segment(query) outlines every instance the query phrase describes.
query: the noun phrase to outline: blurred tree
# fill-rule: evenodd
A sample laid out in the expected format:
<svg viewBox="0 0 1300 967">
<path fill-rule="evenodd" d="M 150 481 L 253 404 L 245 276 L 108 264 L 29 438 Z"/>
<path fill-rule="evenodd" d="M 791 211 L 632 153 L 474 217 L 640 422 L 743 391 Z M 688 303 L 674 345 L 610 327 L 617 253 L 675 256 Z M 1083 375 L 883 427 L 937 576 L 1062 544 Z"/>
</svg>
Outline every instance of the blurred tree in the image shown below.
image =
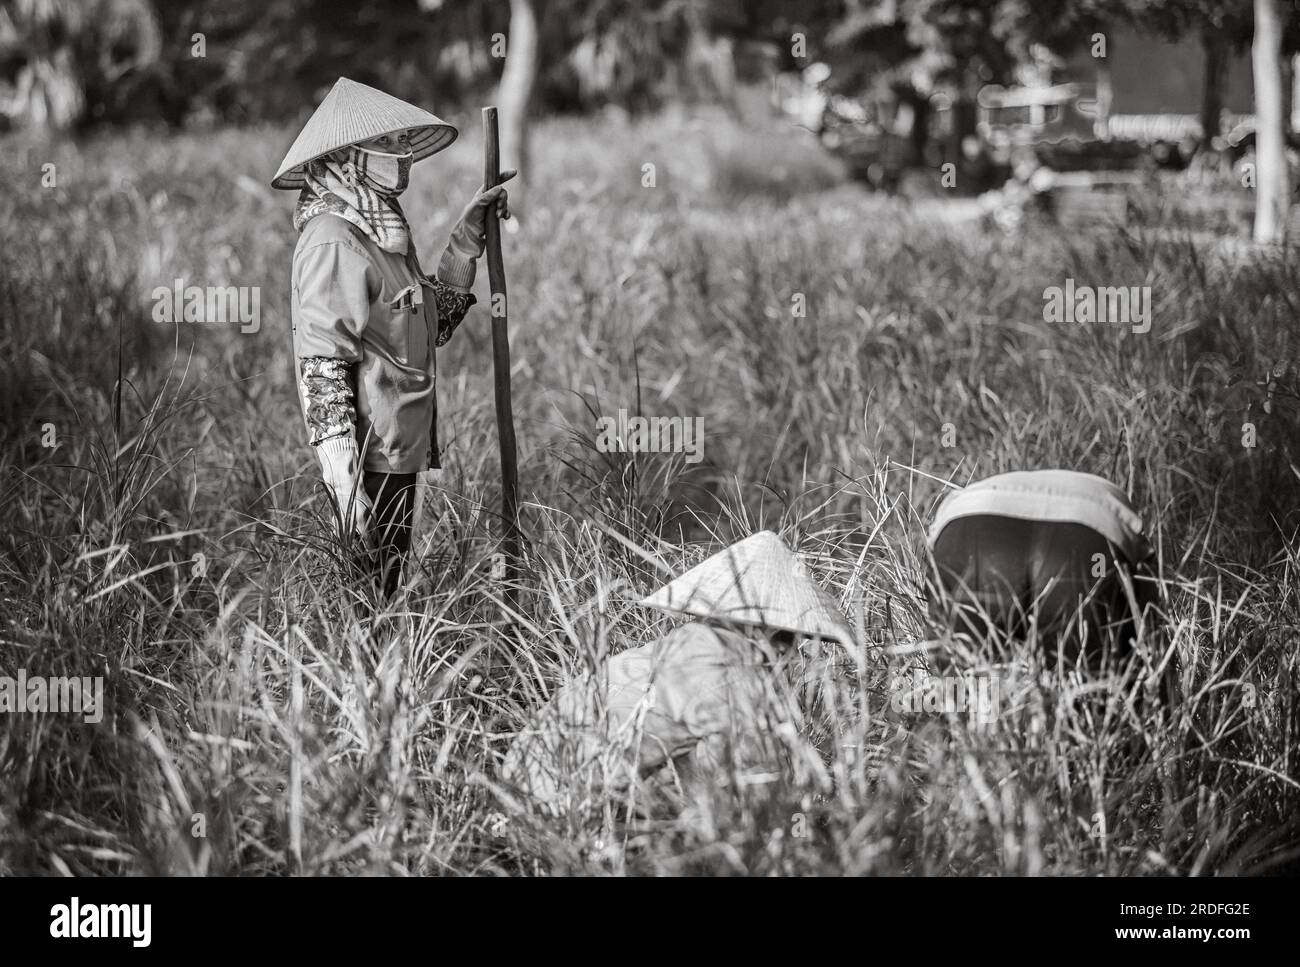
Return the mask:
<svg viewBox="0 0 1300 967">
<path fill-rule="evenodd" d="M 733 109 L 738 79 L 736 51 L 744 45 L 762 44 L 789 52 L 793 34 L 800 29 L 802 12 L 826 6 L 842 7 L 842 0 L 802 0 L 782 3 L 771 0 L 534 0 L 540 12 L 541 86 L 548 103 L 557 108 L 588 109 L 613 103 L 632 110 L 654 107 L 670 99 L 714 100 Z"/>
<path fill-rule="evenodd" d="M 309 108 L 337 76 L 344 75 L 435 107 L 486 95 L 498 79 L 504 156 L 511 162 L 527 153 L 522 128 L 535 99 L 554 109 L 589 109 L 610 103 L 636 110 L 686 96 L 731 101 L 736 79 L 735 50 L 759 43 L 788 65 L 807 66 L 803 54 L 793 54 L 796 33 L 813 47 L 846 6 L 842 0 L 513 0 L 508 4 L 479 0 L 269 0 L 0 0 L 0 110 L 26 123 L 65 127 L 80 121 L 114 122 L 156 116 L 176 125 L 197 116 L 241 122 L 298 115 Z M 505 64 L 493 55 L 493 36 L 507 34 Z"/>
<path fill-rule="evenodd" d="M 932 93 L 941 88 L 950 91 L 952 116 L 945 157 L 957 158 L 962 139 L 975 131 L 977 94 L 987 84 L 1011 84 L 1017 66 L 1027 62 L 1033 43 L 1056 44 L 1058 34 L 1078 25 L 1071 12 L 1074 5 L 1061 0 L 848 0 L 839 19 L 828 32 L 822 56 L 832 67 L 831 84 L 834 90 L 846 93 L 888 95 L 912 107 L 914 148 L 924 151 Z"/>
<path fill-rule="evenodd" d="M 240 122 L 297 115 L 310 108 L 338 76 L 345 75 L 422 103 L 459 101 L 471 90 L 485 89 L 491 82 L 490 35 L 508 24 L 504 9 L 485 0 L 440 3 L 433 17 L 419 0 L 370 0 L 361 6 L 348 0 L 65 0 L 0 0 L 0 113 L 22 124 L 65 128 L 79 122 L 115 122 L 156 116 L 176 125 L 195 115 Z"/>
<path fill-rule="evenodd" d="M 103 114 L 130 97 L 131 93 L 160 57 L 161 35 L 157 15 L 149 0 L 6 0 L 0 7 L 0 112 L 15 125 L 46 129 L 68 129 L 90 114 Z"/>
<path fill-rule="evenodd" d="M 529 156 L 528 125 L 531 99 L 538 69 L 539 41 L 538 21 L 531 0 L 510 0 L 510 19 L 506 57 L 497 96 L 501 127 L 502 168 L 517 168 L 520 172 L 519 181 L 511 187 L 511 206 L 521 214 L 526 207 Z"/>
<path fill-rule="evenodd" d="M 505 20 L 492 15 L 495 4 L 466 2 L 441 4 L 430 13 L 430 5 L 416 0 L 370 0 L 362 5 L 344 0 L 185 0 L 200 28 L 215 32 L 220 39 L 209 43 L 208 54 L 216 69 L 206 71 L 207 84 L 198 89 L 198 97 L 224 116 L 245 120 L 299 116 L 311 108 L 340 75 L 437 109 L 459 100 L 478 72 L 486 72 L 488 38 Z"/>
</svg>

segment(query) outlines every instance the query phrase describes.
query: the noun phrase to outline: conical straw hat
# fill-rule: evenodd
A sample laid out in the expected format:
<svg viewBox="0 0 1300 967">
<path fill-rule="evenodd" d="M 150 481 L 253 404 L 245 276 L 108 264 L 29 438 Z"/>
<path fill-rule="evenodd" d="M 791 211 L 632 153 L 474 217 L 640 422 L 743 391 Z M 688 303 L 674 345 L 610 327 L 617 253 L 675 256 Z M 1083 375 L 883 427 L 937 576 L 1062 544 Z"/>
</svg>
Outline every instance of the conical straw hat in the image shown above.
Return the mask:
<svg viewBox="0 0 1300 967">
<path fill-rule="evenodd" d="M 764 531 L 742 540 L 709 558 L 641 601 L 640 605 L 736 623 L 759 625 L 829 639 L 837 639 L 853 647 L 852 630 L 829 593 L 818 585 L 798 558 L 774 532 Z"/>
<path fill-rule="evenodd" d="M 369 86 L 340 77 L 305 125 L 284 158 L 271 185 L 278 189 L 297 189 L 304 185 L 303 169 L 306 164 L 343 147 L 383 135 L 405 130 L 409 132 L 415 162 L 449 146 L 458 136 L 458 129 L 426 111 Z"/>
</svg>

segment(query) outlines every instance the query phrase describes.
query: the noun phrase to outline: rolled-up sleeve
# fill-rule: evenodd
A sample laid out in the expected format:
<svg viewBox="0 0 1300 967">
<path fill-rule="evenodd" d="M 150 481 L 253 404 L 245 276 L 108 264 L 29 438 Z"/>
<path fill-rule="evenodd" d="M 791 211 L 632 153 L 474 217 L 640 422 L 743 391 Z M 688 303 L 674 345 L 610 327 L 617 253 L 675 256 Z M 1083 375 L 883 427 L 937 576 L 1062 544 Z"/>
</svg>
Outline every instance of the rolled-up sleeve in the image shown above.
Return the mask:
<svg viewBox="0 0 1300 967">
<path fill-rule="evenodd" d="M 294 265 L 294 286 L 297 293 L 295 327 L 297 340 L 296 353 L 299 358 L 326 357 L 353 363 L 361 358 L 360 337 L 369 316 L 373 293 L 378 291 L 381 282 L 367 255 L 344 242 L 330 241 L 312 246 L 298 253 Z"/>
</svg>

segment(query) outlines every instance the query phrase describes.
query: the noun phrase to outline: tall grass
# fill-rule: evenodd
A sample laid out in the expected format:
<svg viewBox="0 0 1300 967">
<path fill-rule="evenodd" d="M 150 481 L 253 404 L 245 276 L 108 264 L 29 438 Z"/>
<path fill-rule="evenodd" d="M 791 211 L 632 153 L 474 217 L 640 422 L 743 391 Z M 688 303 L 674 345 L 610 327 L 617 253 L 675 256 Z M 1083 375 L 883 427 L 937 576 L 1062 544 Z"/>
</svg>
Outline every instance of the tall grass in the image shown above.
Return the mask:
<svg viewBox="0 0 1300 967">
<path fill-rule="evenodd" d="M 1234 261 L 1167 234 L 1069 235 L 1031 224 L 1018 237 L 928 221 L 837 181 L 835 169 L 798 133 L 662 118 L 635 123 L 555 121 L 540 126 L 522 233 L 506 236 L 528 561 L 517 608 L 491 574 L 498 502 L 486 313 L 479 307 L 439 358 L 444 468 L 422 495 L 419 572 L 398 599 L 366 619 L 328 523 L 296 406 L 288 321 L 289 199 L 263 188 L 291 133 L 268 129 L 41 146 L 0 141 L 4 167 L 19 175 L 0 203 L 0 404 L 4 441 L 0 499 L 1 672 L 106 676 L 109 711 L 99 726 L 66 715 L 5 715 L 0 732 L 0 871 L 28 873 L 1239 873 L 1294 869 L 1298 796 L 1296 469 L 1290 360 L 1296 337 L 1293 260 Z M 576 767 L 559 812 L 537 809 L 496 775 L 501 753 L 559 683 L 672 626 L 634 600 L 720 545 L 769 526 L 801 550 L 860 630 L 863 645 L 810 693 L 773 680 L 773 719 L 796 725 L 760 737 L 776 769 L 729 754 L 716 773 L 616 791 Z M 924 525 L 947 482 L 1015 468 L 1069 466 L 1109 476 L 1132 493 L 1162 554 L 1164 631 L 1145 644 L 1138 677 L 1095 680 L 1044 667 L 1032 647 L 1011 654 L 1002 716 L 988 729 L 957 716 L 894 712 L 887 699 L 891 677 L 934 660 L 919 644 L 933 641 L 956 668 L 988 672 L 993 659 L 947 641 L 923 608 Z M 1150 333 L 1042 322 L 1042 290 L 1069 277 L 1099 285 L 1151 284 L 1157 317 Z M 454 147 L 418 168 L 407 207 L 427 265 L 475 183 L 478 157 L 471 127 Z M 261 286 L 262 329 L 150 322 L 149 292 L 178 278 L 192 284 Z M 618 410 L 704 418 L 704 459 L 596 451 L 595 419 Z M 1174 668 L 1179 699 L 1164 709 L 1131 684 Z M 39 188 L 44 162 L 56 163 L 57 187 Z M 1257 447 L 1241 447 L 1241 423 L 1256 424 Z"/>
</svg>

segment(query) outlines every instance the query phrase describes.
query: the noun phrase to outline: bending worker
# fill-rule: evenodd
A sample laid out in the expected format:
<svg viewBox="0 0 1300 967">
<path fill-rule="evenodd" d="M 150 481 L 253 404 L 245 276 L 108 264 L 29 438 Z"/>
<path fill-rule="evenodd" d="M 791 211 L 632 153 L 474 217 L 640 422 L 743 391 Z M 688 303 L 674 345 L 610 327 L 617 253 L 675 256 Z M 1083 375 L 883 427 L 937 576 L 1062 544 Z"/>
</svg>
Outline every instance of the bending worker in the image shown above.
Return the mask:
<svg viewBox="0 0 1300 967">
<path fill-rule="evenodd" d="M 1005 473 L 977 481 L 947 496 L 940 506 L 928 535 L 936 574 L 928 590 L 931 607 L 980 643 L 988 640 L 992 631 L 1019 640 L 1034 632 L 1053 660 L 1058 654 L 1072 663 L 1082 655 L 1089 667 L 1098 668 L 1107 655 L 1121 657 L 1129 652 L 1138 632 L 1138 622 L 1157 597 L 1151 570 L 1153 551 L 1143 532 L 1143 522 L 1124 493 L 1112 483 L 1087 473 L 1056 469 Z"/>
<path fill-rule="evenodd" d="M 776 534 L 766 530 L 719 552 L 640 602 L 647 606 L 698 617 L 655 641 L 619 653 L 561 687 L 542 710 L 532 728 L 518 737 L 509 751 L 501 773 L 506 782 L 545 804 L 557 804 L 565 786 L 592 781 L 614 791 L 670 763 L 709 762 L 720 746 L 754 749 L 773 728 L 773 686 L 777 677 L 790 669 L 803 637 L 853 644 L 850 628 L 831 596 L 815 583 L 806 568 Z"/>
</svg>

